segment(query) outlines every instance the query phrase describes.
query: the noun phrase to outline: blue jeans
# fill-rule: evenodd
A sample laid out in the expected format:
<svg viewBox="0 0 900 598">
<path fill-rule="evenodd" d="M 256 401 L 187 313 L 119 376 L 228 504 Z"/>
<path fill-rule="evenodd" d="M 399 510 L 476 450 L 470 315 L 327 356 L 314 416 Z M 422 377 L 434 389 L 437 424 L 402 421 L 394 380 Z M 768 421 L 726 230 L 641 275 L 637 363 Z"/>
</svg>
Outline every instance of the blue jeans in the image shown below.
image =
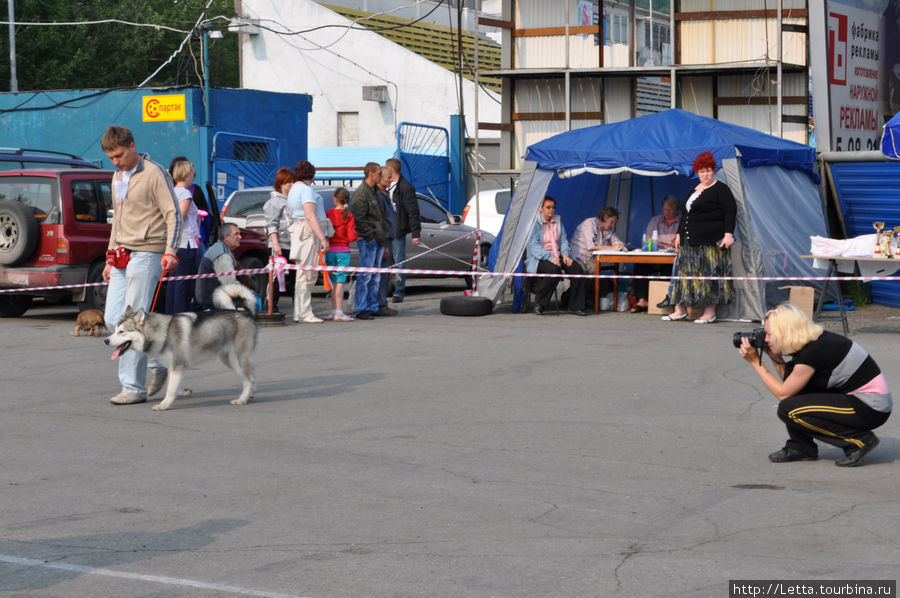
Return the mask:
<svg viewBox="0 0 900 598">
<path fill-rule="evenodd" d="M 104 316 L 108 329 L 113 330 L 123 317 L 127 306 L 131 306 L 133 311 L 144 310 L 149 312 L 162 272 L 160 260 L 162 254 L 149 252 L 132 252 L 127 267 L 123 270 L 116 268 L 111 269 Z M 135 393 L 142 396 L 146 395 L 146 371 L 149 363 L 146 354 L 132 350 L 128 350 L 118 358 L 118 373 L 123 392 Z M 165 368 L 156 361 L 151 361 L 148 366 L 155 371 L 160 371 Z"/>
<path fill-rule="evenodd" d="M 170 315 L 189 311 L 192 306 L 196 281 L 195 279 L 178 281 L 171 281 L 167 283 L 165 301 L 165 313 Z M 178 264 L 172 276 L 193 275 L 197 273 L 197 264 L 200 254 L 197 248 L 178 248 L 177 253 Z"/>
<path fill-rule="evenodd" d="M 378 294 L 380 279 L 380 273 L 359 273 L 356 282 L 355 309 L 357 314 L 363 311 L 374 312 L 378 311 Z M 368 242 L 360 238 L 357 242 L 359 251 L 359 267 L 379 268 L 381 264 L 381 255 L 383 250 L 374 239 Z"/>
<path fill-rule="evenodd" d="M 392 240 L 392 251 L 394 263 L 402 262 L 406 260 L 406 236 Z M 393 296 L 401 299 L 405 297 L 406 273 L 400 273 L 394 289 Z M 399 268 L 408 268 L 407 264 L 401 264 Z"/>
<path fill-rule="evenodd" d="M 387 272 L 380 273 L 380 279 L 378 297 L 378 306 L 379 310 L 387 307 L 387 293 L 391 278 L 391 274 Z M 382 268 L 388 268 L 394 264 L 392 253 L 390 247 L 382 247 Z"/>
</svg>

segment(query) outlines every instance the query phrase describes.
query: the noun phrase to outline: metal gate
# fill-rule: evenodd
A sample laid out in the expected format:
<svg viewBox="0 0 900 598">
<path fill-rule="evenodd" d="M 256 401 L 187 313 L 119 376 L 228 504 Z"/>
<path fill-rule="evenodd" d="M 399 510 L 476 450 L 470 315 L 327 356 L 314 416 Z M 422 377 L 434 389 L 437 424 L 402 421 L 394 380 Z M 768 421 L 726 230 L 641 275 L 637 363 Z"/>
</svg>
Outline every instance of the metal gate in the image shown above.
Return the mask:
<svg viewBox="0 0 900 598">
<path fill-rule="evenodd" d="M 450 159 L 449 154 L 449 132 L 444 128 L 420 124 L 402 122 L 398 127 L 398 153 L 405 175 L 417 191 L 433 198 L 449 210 Z"/>
<path fill-rule="evenodd" d="M 879 220 L 888 223 L 887 230 L 900 222 L 900 204 L 896 201 L 900 193 L 900 163 L 893 161 L 881 162 L 848 162 L 828 164 L 845 225 L 848 238 L 874 233 L 872 223 Z M 894 307 L 900 307 L 900 287 L 896 282 L 882 281 L 871 282 L 873 303 Z"/>
<path fill-rule="evenodd" d="M 229 195 L 235 190 L 244 188 L 271 185 L 280 163 L 280 149 L 278 141 L 272 138 L 225 132 L 217 132 L 213 138 L 211 179 L 215 187 L 217 200 L 220 208 Z"/>
</svg>

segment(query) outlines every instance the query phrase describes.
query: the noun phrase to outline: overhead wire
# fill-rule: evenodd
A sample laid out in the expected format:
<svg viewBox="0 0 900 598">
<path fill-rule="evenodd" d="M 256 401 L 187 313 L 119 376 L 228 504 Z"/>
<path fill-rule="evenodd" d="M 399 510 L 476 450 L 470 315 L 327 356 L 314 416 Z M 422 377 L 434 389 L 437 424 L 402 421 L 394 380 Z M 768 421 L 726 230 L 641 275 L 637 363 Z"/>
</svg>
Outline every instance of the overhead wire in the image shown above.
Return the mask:
<svg viewBox="0 0 900 598">
<path fill-rule="evenodd" d="M 340 24 L 326 24 L 307 29 L 293 31 L 285 28 L 287 30 L 279 30 L 260 24 L 263 22 L 269 22 L 284 26 L 283 24 L 269 19 L 263 19 L 258 23 L 254 23 L 252 26 L 260 28 L 282 36 L 289 36 L 302 35 L 329 28 L 343 28 L 361 31 L 387 31 L 405 28 L 420 22 L 427 18 L 437 10 L 446 0 L 436 0 L 435 6 L 422 16 L 407 23 L 403 23 L 391 26 L 359 26 Z M 375 13 L 352 21 L 352 23 L 357 23 L 361 21 L 371 19 L 377 16 L 389 13 Z M 236 23 L 233 25 L 239 28 L 251 26 L 250 24 L 242 23 Z M 221 16 L 217 16 L 209 20 L 220 19 L 226 19 L 231 20 L 229 17 Z M 414 5 L 422 2 L 416 2 Z"/>
<path fill-rule="evenodd" d="M 189 41 L 204 19 L 206 13 L 213 0 L 207 0 L 203 10 L 192 28 L 188 33 L 188 35 L 184 38 L 176 51 L 149 76 L 137 86 L 138 88 L 142 87 L 154 77 L 177 56 L 182 52 L 185 44 Z"/>
<path fill-rule="evenodd" d="M 13 22 L 5 21 L 0 21 L 1 25 L 32 26 L 42 26 L 46 27 L 59 26 L 74 26 L 91 25 L 113 23 L 142 27 L 153 28 L 158 30 L 162 29 L 178 33 L 187 33 L 187 31 L 159 24 L 131 22 L 118 19 L 105 19 L 103 20 L 72 22 L 25 22 L 17 21 Z"/>
</svg>

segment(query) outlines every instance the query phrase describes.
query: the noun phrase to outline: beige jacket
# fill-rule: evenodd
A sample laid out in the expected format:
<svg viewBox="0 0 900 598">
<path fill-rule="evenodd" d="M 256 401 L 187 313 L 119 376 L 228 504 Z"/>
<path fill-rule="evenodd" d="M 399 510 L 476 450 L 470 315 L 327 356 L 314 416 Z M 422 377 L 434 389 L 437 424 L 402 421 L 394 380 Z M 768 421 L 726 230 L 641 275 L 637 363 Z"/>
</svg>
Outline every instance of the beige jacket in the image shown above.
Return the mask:
<svg viewBox="0 0 900 598">
<path fill-rule="evenodd" d="M 176 254 L 182 230 L 182 220 L 177 200 L 167 172 L 162 166 L 150 160 L 149 155 L 143 154 L 135 172 L 130 176 L 126 197 L 119 197 L 117 193 L 117 182 L 122 181 L 122 172 L 118 171 L 114 174 L 112 184 L 112 195 L 114 212 L 110 240 L 108 248 L 124 247 L 133 251 L 138 251 Z"/>
</svg>

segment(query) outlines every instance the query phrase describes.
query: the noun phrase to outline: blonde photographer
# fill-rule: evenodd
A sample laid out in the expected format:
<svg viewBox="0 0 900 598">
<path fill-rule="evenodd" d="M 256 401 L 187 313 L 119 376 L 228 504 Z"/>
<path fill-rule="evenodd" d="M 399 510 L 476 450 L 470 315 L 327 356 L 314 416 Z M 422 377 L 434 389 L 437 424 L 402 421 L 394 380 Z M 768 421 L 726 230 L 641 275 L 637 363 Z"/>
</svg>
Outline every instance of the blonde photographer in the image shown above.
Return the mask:
<svg viewBox="0 0 900 598">
<path fill-rule="evenodd" d="M 816 439 L 842 449 L 845 455 L 835 461 L 836 466 L 849 467 L 859 465 L 863 457 L 876 447 L 880 441 L 872 431 L 886 422 L 892 410 L 892 399 L 886 380 L 879 367 L 861 346 L 846 337 L 827 331 L 812 322 L 805 312 L 786 302 L 765 314 L 765 352 L 773 362 L 775 374 L 761 363 L 759 352 L 746 337 L 741 339 L 740 354 L 754 369 L 770 392 L 779 400 L 778 416 L 786 425 L 789 437 L 783 449 L 768 455 L 772 462 L 814 461 L 818 456 Z"/>
</svg>

